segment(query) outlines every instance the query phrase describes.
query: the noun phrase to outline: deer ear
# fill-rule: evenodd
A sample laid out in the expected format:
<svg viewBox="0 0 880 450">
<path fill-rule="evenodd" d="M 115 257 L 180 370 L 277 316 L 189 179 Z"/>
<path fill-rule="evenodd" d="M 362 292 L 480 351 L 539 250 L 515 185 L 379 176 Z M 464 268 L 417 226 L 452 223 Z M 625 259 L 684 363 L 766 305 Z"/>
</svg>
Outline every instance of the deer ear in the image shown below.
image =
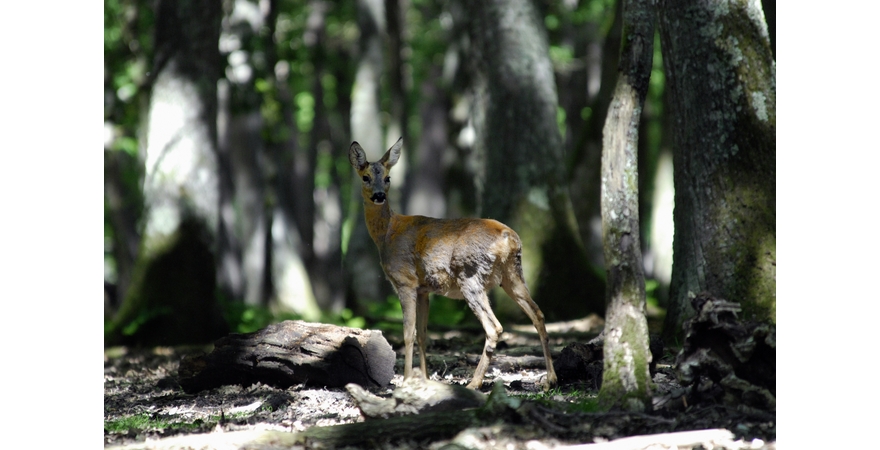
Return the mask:
<svg viewBox="0 0 880 450">
<path fill-rule="evenodd" d="M 351 144 L 349 152 L 349 158 L 351 166 L 357 170 L 363 170 L 368 164 L 365 153 L 361 146 L 355 141 Z"/>
<path fill-rule="evenodd" d="M 383 157 L 379 162 L 383 164 L 386 168 L 390 168 L 396 164 L 400 156 L 402 147 L 402 136 L 386 153 Z"/>
</svg>

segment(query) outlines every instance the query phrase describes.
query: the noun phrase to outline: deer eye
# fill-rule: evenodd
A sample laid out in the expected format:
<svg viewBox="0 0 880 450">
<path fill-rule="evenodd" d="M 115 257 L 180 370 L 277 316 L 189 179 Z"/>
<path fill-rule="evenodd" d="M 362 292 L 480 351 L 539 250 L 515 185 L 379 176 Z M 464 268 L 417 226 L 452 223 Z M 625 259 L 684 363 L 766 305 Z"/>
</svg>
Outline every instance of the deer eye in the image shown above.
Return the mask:
<svg viewBox="0 0 880 450">
<path fill-rule="evenodd" d="M 365 175 L 365 176 L 362 177 L 363 181 L 366 182 L 370 182 L 370 181 L 369 177 Z"/>
<path fill-rule="evenodd" d="M 384 183 L 390 183 L 390 177 L 386 177 L 384 181 L 386 182 Z"/>
</svg>

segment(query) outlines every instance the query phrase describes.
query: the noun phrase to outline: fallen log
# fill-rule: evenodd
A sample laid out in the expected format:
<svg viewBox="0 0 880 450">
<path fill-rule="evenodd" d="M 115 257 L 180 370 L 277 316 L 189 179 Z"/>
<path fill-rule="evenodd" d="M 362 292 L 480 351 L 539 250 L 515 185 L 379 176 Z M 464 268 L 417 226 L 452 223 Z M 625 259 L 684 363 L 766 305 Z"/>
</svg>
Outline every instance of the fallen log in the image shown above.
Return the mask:
<svg viewBox="0 0 880 450">
<path fill-rule="evenodd" d="M 192 393 L 225 385 L 236 384 L 246 386 L 259 382 L 281 388 L 302 384 L 321 387 L 340 387 L 353 383 L 366 387 L 386 387 L 393 376 L 396 355 L 380 331 L 298 321 L 284 321 L 252 333 L 242 334 L 231 334 L 216 341 L 212 353 L 185 358 L 180 362 L 178 382 L 186 393 Z"/>
</svg>

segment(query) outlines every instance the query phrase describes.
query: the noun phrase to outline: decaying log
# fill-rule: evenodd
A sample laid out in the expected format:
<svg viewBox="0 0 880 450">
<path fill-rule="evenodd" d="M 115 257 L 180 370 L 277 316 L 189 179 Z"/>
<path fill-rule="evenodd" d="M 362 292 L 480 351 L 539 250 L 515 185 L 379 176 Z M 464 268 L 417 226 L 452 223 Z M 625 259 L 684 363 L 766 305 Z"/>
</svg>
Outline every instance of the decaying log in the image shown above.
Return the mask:
<svg viewBox="0 0 880 450">
<path fill-rule="evenodd" d="M 249 385 L 258 382 L 282 388 L 298 384 L 328 387 L 342 387 L 349 383 L 355 383 L 365 387 L 385 387 L 392 379 L 396 355 L 380 331 L 360 329 L 298 321 L 285 321 L 248 334 L 231 334 L 216 341 L 210 354 L 182 359 L 179 370 L 179 383 L 186 392 L 191 393 L 229 384 Z"/>
<path fill-rule="evenodd" d="M 380 418 L 385 419 L 398 416 L 430 412 L 449 411 L 459 411 L 463 409 L 481 407 L 486 401 L 486 395 L 459 385 L 442 383 L 423 378 L 418 370 L 414 368 L 414 374 L 393 391 L 391 397 L 387 398 L 380 397 L 372 394 L 356 384 L 350 384 L 345 387 L 351 395 L 365 418 L 371 419 Z"/>
<path fill-rule="evenodd" d="M 775 411 L 776 361 L 775 326 L 767 323 L 744 323 L 737 318 L 740 308 L 738 303 L 715 298 L 702 292 L 691 300 L 697 315 L 684 323 L 686 338 L 675 363 L 681 383 L 689 389 L 687 402 L 695 403 L 703 399 L 713 402 L 719 399 L 728 404 L 765 411 Z"/>
</svg>

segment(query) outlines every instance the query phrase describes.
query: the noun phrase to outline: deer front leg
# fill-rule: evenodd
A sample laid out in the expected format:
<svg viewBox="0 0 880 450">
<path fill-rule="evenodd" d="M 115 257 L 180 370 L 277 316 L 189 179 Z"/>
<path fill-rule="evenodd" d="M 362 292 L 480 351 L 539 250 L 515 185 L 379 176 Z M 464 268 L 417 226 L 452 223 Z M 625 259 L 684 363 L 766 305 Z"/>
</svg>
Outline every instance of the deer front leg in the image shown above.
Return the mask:
<svg viewBox="0 0 880 450">
<path fill-rule="evenodd" d="M 469 388 L 478 389 L 482 386 L 482 382 L 495 350 L 499 335 L 502 333 L 503 329 L 491 309 L 488 297 L 483 289 L 475 292 L 463 292 L 469 306 L 480 321 L 486 333 L 486 340 L 483 352 L 474 373 L 473 380 L 466 386 Z"/>
<path fill-rule="evenodd" d="M 418 348 L 419 346 L 420 366 L 423 377 L 427 379 L 426 356 L 427 325 L 429 313 L 429 295 L 427 291 L 419 290 L 417 294 L 416 321 Z"/>
<path fill-rule="evenodd" d="M 416 290 L 408 288 L 397 288 L 403 315 L 403 327 L 405 354 L 404 379 L 409 379 L 412 374 L 413 344 L 416 333 L 417 311 L 416 296 L 417 298 Z"/>
</svg>

